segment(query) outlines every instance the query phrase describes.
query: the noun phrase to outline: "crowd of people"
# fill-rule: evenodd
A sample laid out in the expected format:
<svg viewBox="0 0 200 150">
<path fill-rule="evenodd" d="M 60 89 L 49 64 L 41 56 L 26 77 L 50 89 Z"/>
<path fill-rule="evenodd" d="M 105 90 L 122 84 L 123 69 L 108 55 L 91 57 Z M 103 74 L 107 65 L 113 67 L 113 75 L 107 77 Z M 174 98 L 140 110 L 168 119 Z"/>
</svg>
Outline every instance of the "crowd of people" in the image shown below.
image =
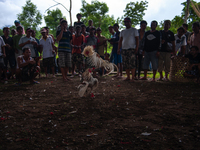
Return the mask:
<svg viewBox="0 0 200 150">
<path fill-rule="evenodd" d="M 193 33 L 187 32 L 188 26 L 185 22 L 182 26 L 177 29 L 177 34 L 175 35 L 170 29 L 171 24 L 170 20 L 164 20 L 164 29 L 160 31 L 156 30 L 158 24 L 155 20 L 150 23 L 151 30 L 146 31 L 147 24 L 144 20 L 140 22 L 140 29 L 133 28 L 129 17 L 124 18 L 124 24 L 126 28 L 119 32 L 119 25 L 116 23 L 108 28 L 111 35 L 108 39 L 102 35 L 101 27 L 94 28 L 92 20 L 89 20 L 89 25 L 87 28 L 81 20 L 81 14 L 77 14 L 78 21 L 74 22 L 74 26 L 69 26 L 66 20 L 60 17 L 60 24 L 58 25 L 55 37 L 49 33 L 49 28 L 47 27 L 41 29 L 41 40 L 35 38 L 35 31 L 30 28 L 24 29 L 18 20 L 15 21 L 16 29 L 11 30 L 11 33 L 12 37 L 9 36 L 10 30 L 7 26 L 2 29 L 4 34 L 0 38 L 0 72 L 1 82 L 7 83 L 10 78 L 14 79 L 16 78 L 18 82 L 14 85 L 19 86 L 24 81 L 30 81 L 31 84 L 38 84 L 40 83 L 34 79 L 38 75 L 40 76 L 41 66 L 43 66 L 46 78 L 51 71 L 53 78 L 58 71 L 58 65 L 59 67 L 64 81 L 70 81 L 77 74 L 81 75 L 81 72 L 88 67 L 86 58 L 81 54 L 85 46 L 93 46 L 94 50 L 98 53 L 98 57 L 116 64 L 119 69 L 119 73 L 113 77 L 119 78 L 123 78 L 122 70 L 125 70 L 127 77 L 123 80 L 133 82 L 136 80 L 147 80 L 147 72 L 151 63 L 153 74 L 152 82 L 155 82 L 156 71 L 158 71 L 160 75 L 159 81 L 169 81 L 168 74 L 169 76 L 171 59 L 175 56 L 189 59 L 190 63 L 190 67 L 185 71 L 184 76 L 193 77 L 197 78 L 197 82 L 199 82 L 200 58 L 200 34 L 199 30 L 200 26 L 199 22 L 193 22 L 192 27 Z M 98 74 L 94 70 L 93 75 L 94 77 L 103 76 L 105 72 L 104 68 L 99 68 Z M 109 42 L 112 46 L 112 51 L 109 55 L 107 51 L 107 45 Z M 144 77 L 140 77 L 142 68 L 144 71 Z M 68 76 L 69 70 L 71 71 L 71 77 Z M 58 43 L 58 47 L 54 46 L 56 41 Z M 163 76 L 162 71 L 166 72 L 164 78 Z M 59 59 L 56 58 L 57 52 Z M 39 63 L 42 58 L 42 64 Z"/>
</svg>

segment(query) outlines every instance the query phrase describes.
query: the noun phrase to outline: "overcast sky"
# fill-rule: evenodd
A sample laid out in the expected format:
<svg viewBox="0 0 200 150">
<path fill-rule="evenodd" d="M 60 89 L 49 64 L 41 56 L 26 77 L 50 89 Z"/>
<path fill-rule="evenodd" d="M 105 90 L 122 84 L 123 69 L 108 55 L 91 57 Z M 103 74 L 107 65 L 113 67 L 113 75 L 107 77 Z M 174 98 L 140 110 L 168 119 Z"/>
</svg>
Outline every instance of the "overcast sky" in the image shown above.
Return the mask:
<svg viewBox="0 0 200 150">
<path fill-rule="evenodd" d="M 147 21 L 149 25 L 152 20 L 157 20 L 158 22 L 162 21 L 166 19 L 173 19 L 175 15 L 180 15 L 183 8 L 184 7 L 180 4 L 185 1 L 187 0 L 147 0 L 148 2 L 148 7 L 146 11 L 145 10 L 145 15 L 143 19 Z M 21 13 L 22 11 L 22 6 L 25 6 L 26 0 L 0 0 L 0 28 L 4 27 L 8 25 L 14 25 L 14 20 L 18 19 L 17 18 L 17 14 Z M 98 0 L 101 2 L 105 2 L 109 8 L 109 15 L 113 15 L 115 19 L 122 16 L 123 15 L 123 11 L 125 8 L 126 4 L 130 2 L 130 0 Z M 37 8 L 41 13 L 43 16 L 47 14 L 45 14 L 45 10 L 51 6 L 57 4 L 52 0 L 31 0 L 37 7 Z M 72 0 L 72 22 L 76 21 L 76 14 L 80 12 L 81 4 L 81 0 Z M 67 19 L 69 22 L 69 13 L 61 6 L 58 6 L 51 8 L 51 10 L 56 8 L 57 7 L 59 8 Z M 55 0 L 58 2 L 63 3 L 68 9 L 69 7 L 69 0 Z M 43 23 L 39 26 L 45 26 L 45 23 L 43 19 Z M 86 2 L 91 3 L 91 0 L 86 0 Z M 133 2 L 138 1 L 136 0 L 132 0 Z M 196 1 L 199 2 L 199 0 Z M 140 1 L 142 0 L 137 0 Z"/>
</svg>

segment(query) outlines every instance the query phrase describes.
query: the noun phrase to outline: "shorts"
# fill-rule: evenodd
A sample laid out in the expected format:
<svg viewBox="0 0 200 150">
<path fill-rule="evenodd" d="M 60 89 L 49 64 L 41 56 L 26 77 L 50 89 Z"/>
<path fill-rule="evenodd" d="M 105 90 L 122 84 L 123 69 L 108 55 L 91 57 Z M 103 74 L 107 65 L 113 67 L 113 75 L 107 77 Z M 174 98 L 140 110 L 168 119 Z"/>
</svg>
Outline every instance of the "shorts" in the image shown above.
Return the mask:
<svg viewBox="0 0 200 150">
<path fill-rule="evenodd" d="M 45 67 L 49 67 L 47 66 L 51 67 L 54 67 L 55 65 L 55 58 L 53 57 L 47 57 L 49 58 L 44 58 L 43 61 L 43 66 Z"/>
<path fill-rule="evenodd" d="M 72 62 L 73 64 L 78 65 L 83 64 L 83 55 L 78 53 L 74 53 L 73 55 L 72 53 Z"/>
<path fill-rule="evenodd" d="M 143 68 L 144 70 L 148 70 L 150 62 L 151 62 L 152 66 L 153 71 L 154 70 L 157 70 L 158 66 L 158 57 L 156 55 L 157 51 L 152 51 L 154 52 L 145 52 L 144 59 L 144 64 Z"/>
<path fill-rule="evenodd" d="M 3 69 L 5 67 L 4 60 L 3 56 L 0 56 L 0 67 Z"/>
<path fill-rule="evenodd" d="M 125 70 L 128 69 L 135 69 L 136 68 L 135 59 L 136 61 L 135 50 L 133 49 L 123 49 L 121 53 L 122 53 L 123 67 Z"/>
<path fill-rule="evenodd" d="M 59 60 L 59 66 L 62 68 L 67 67 L 71 67 L 72 66 L 71 63 L 71 53 L 67 52 L 58 52 Z"/>
<path fill-rule="evenodd" d="M 5 69 L 7 69 L 8 61 L 11 69 L 12 67 L 12 69 L 16 67 L 16 60 L 15 55 L 9 55 L 4 58 Z"/>
<path fill-rule="evenodd" d="M 117 53 L 113 53 L 114 63 L 114 64 L 118 65 L 118 63 L 122 63 L 122 55 L 118 55 Z"/>
</svg>

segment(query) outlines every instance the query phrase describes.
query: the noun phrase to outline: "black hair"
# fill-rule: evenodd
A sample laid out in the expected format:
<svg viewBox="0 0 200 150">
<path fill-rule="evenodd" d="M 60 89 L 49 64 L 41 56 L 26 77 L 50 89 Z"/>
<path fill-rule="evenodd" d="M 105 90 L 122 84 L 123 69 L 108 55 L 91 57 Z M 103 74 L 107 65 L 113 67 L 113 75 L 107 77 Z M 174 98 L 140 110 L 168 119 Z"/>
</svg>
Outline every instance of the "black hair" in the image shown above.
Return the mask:
<svg viewBox="0 0 200 150">
<path fill-rule="evenodd" d="M 61 21 L 65 18 L 60 18 L 60 22 Z"/>
<path fill-rule="evenodd" d="M 144 20 L 143 19 L 140 23 L 140 25 L 145 24 L 147 25 L 147 22 Z"/>
<path fill-rule="evenodd" d="M 156 27 L 158 24 L 159 23 L 155 20 L 154 20 L 150 23 L 156 23 Z"/>
<path fill-rule="evenodd" d="M 81 28 L 81 27 L 82 26 L 78 25 L 77 24 L 76 29 Z"/>
<path fill-rule="evenodd" d="M 75 28 L 73 26 L 69 26 L 69 29 Z"/>
<path fill-rule="evenodd" d="M 48 26 L 44 27 L 46 30 L 50 28 L 46 27 Z"/>
<path fill-rule="evenodd" d="M 183 22 L 182 26 L 187 28 L 188 30 L 188 24 L 184 23 Z"/>
<path fill-rule="evenodd" d="M 193 47 L 196 51 L 199 51 L 199 48 L 197 46 L 194 46 L 190 47 L 190 51 Z"/>
<path fill-rule="evenodd" d="M 28 50 L 30 49 L 26 47 L 22 49 L 22 50 L 24 54 L 26 50 Z"/>
<path fill-rule="evenodd" d="M 76 17 L 81 16 L 82 18 L 82 16 L 79 12 L 76 16 Z"/>
<path fill-rule="evenodd" d="M 191 25 L 194 26 L 200 27 L 199 22 L 195 22 Z"/>
<path fill-rule="evenodd" d="M 22 26 L 17 26 L 16 30 L 19 31 L 17 30 L 23 29 Z"/>
<path fill-rule="evenodd" d="M 63 23 L 67 23 L 67 21 L 63 19 L 61 22 L 61 25 Z"/>
<path fill-rule="evenodd" d="M 31 28 L 27 28 L 26 31 L 27 33 L 27 30 L 31 30 Z"/>
<path fill-rule="evenodd" d="M 184 33 L 185 31 L 185 30 L 182 26 L 178 28 L 177 31 L 182 30 Z"/>
<path fill-rule="evenodd" d="M 10 28 L 7 27 L 4 27 L 3 30 L 3 31 Z"/>
<path fill-rule="evenodd" d="M 116 27 L 115 26 L 119 28 L 119 27 L 118 23 L 116 23 L 112 26 Z"/>
<path fill-rule="evenodd" d="M 108 28 L 112 28 L 114 27 L 110 25 Z"/>
</svg>

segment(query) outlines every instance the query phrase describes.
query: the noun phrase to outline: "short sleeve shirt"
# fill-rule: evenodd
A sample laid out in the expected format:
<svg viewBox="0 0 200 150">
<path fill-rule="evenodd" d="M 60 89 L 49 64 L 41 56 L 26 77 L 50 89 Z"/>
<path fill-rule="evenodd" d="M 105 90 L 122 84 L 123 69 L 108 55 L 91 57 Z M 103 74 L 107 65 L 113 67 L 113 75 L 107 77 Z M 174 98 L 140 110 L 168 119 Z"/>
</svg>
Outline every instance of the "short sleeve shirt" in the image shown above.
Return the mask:
<svg viewBox="0 0 200 150">
<path fill-rule="evenodd" d="M 34 45 L 32 44 L 26 44 L 26 45 L 22 47 L 22 49 L 25 48 L 29 48 L 31 51 L 31 57 L 34 57 L 32 58 L 36 57 L 36 53 L 34 47 Z M 26 36 L 22 36 L 24 37 L 21 37 L 19 41 L 19 45 L 28 41 L 28 40 L 36 42 L 36 41 L 33 37 L 29 37 L 29 38 Z"/>
<path fill-rule="evenodd" d="M 20 38 L 24 35 L 18 35 L 18 34 L 14 36 L 13 39 L 14 48 L 16 48 L 17 50 L 21 50 L 23 49 L 19 46 L 19 42 Z"/>
<path fill-rule="evenodd" d="M 0 35 L 0 56 L 2 56 L 3 55 L 2 48 L 3 47 L 5 46 L 5 43 L 2 37 Z"/>
<path fill-rule="evenodd" d="M 163 30 L 162 29 L 161 34 L 162 40 L 166 40 L 165 41 L 161 46 L 161 52 L 169 52 L 167 49 L 167 43 L 173 43 L 171 42 L 175 41 L 175 37 L 173 32 L 169 30 L 166 32 Z"/>
<path fill-rule="evenodd" d="M 151 32 L 152 31 L 148 31 L 145 33 L 144 42 L 144 51 L 149 52 L 158 51 L 160 46 L 160 32 L 156 30 L 157 31 Z"/>
<path fill-rule="evenodd" d="M 84 43 L 85 39 L 85 37 L 82 33 L 80 36 L 72 35 L 72 45 L 80 46 Z M 72 54 L 76 53 L 81 54 L 81 48 L 74 48 L 73 46 L 72 53 Z"/>
<path fill-rule="evenodd" d="M 94 50 L 97 52 L 97 46 L 100 41 L 99 40 L 96 36 L 92 36 L 88 35 L 87 37 L 86 35 L 85 41 L 85 45 L 88 46 L 93 46 Z"/>
<path fill-rule="evenodd" d="M 12 48 L 12 49 L 7 48 L 9 47 L 5 47 L 5 50 L 6 56 L 11 56 L 15 55 L 15 52 L 13 48 L 13 38 L 9 36 L 6 40 L 6 37 L 3 35 L 2 37 L 5 43 L 5 44 L 9 44 Z"/>
<path fill-rule="evenodd" d="M 66 52 L 71 53 L 71 46 L 70 42 L 72 38 L 72 36 L 71 32 L 67 31 L 63 32 L 63 35 L 60 41 L 59 40 L 58 52 Z M 59 35 L 61 31 L 58 31 L 56 35 L 57 37 Z"/>
<path fill-rule="evenodd" d="M 113 41 L 114 43 L 113 45 L 113 49 L 112 53 L 114 54 L 115 53 L 116 55 L 118 48 L 118 44 L 120 32 L 116 32 L 113 37 Z"/>
<path fill-rule="evenodd" d="M 120 38 L 121 37 L 123 38 L 122 43 L 122 49 L 135 49 L 136 47 L 136 42 L 135 37 L 138 37 L 139 35 L 137 29 L 136 29 L 132 27 L 131 28 L 122 30 L 120 34 Z"/>
<path fill-rule="evenodd" d="M 48 36 L 46 40 L 44 38 L 43 40 L 43 36 L 40 40 L 40 45 L 44 46 L 43 47 L 43 58 L 55 57 L 54 56 L 54 55 L 52 51 L 53 51 L 52 43 L 53 44 L 54 43 L 52 37 L 50 36 Z"/>
<path fill-rule="evenodd" d="M 175 34 L 175 41 L 176 49 L 174 50 L 178 51 L 181 47 L 182 46 L 186 46 L 187 45 L 186 41 L 186 37 L 184 34 L 180 39 L 177 34 L 176 36 Z"/>
</svg>

